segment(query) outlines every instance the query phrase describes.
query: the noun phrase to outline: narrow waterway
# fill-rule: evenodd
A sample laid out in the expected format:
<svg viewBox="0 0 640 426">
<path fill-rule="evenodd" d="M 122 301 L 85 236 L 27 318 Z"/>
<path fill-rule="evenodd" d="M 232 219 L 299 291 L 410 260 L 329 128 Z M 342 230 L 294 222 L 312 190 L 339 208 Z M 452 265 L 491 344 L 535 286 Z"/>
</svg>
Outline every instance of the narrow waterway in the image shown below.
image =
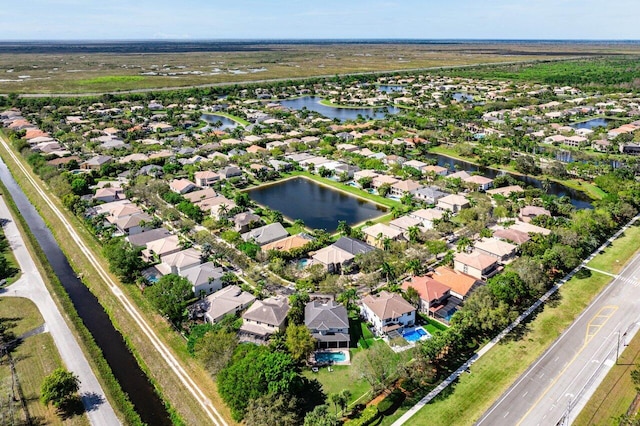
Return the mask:
<svg viewBox="0 0 640 426">
<path fill-rule="evenodd" d="M 162 401 L 155 392 L 153 387 L 127 347 L 122 335 L 115 329 L 108 316 L 96 298 L 76 275 L 52 234 L 35 208 L 29 201 L 10 173 L 5 163 L 0 159 L 0 178 L 5 185 L 21 213 L 45 254 L 55 273 L 64 287 L 80 317 L 93 337 L 122 388 L 129 397 L 143 421 L 149 425 L 172 425 L 168 413 Z"/>
</svg>

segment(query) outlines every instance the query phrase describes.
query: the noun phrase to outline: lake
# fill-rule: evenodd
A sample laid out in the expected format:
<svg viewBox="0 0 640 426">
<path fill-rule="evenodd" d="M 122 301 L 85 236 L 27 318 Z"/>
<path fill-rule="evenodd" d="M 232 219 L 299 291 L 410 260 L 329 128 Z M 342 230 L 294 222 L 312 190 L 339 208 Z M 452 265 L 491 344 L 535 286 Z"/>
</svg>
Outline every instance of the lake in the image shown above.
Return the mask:
<svg viewBox="0 0 640 426">
<path fill-rule="evenodd" d="M 201 119 L 208 123 L 209 123 L 209 127 L 214 128 L 218 130 L 224 130 L 233 129 L 239 125 L 238 123 L 224 116 L 219 115 L 215 114 L 203 114 Z M 221 127 L 214 127 L 214 123 L 219 122 L 223 123 Z"/>
<path fill-rule="evenodd" d="M 460 93 L 455 93 L 452 95 L 453 99 L 459 102 L 464 101 L 468 101 L 470 102 L 474 100 L 473 96 L 467 93 L 466 93 L 458 92 Z"/>
<path fill-rule="evenodd" d="M 606 118 L 597 118 L 591 119 L 587 121 L 582 122 L 573 124 L 570 126 L 576 129 L 592 129 L 596 127 L 606 127 L 611 120 Z"/>
<path fill-rule="evenodd" d="M 347 224 L 352 225 L 379 217 L 387 212 L 387 208 L 342 192 L 321 185 L 311 180 L 299 177 L 256 188 L 248 191 L 250 198 L 260 204 L 281 212 L 286 217 L 291 220 L 302 219 L 307 227 L 315 229 L 324 229 L 329 232 L 333 232 L 337 229 L 338 221 L 346 221 Z"/>
<path fill-rule="evenodd" d="M 305 108 L 308 110 L 317 112 L 326 117 L 332 119 L 337 119 L 341 121 L 352 120 L 356 120 L 359 115 L 375 119 L 381 119 L 385 118 L 386 114 L 397 114 L 401 109 L 393 106 L 374 108 L 348 108 L 332 107 L 321 104 L 322 98 L 313 96 L 307 96 L 299 98 L 277 101 L 284 107 L 295 110 L 301 110 Z"/>
<path fill-rule="evenodd" d="M 493 179 L 500 175 L 507 174 L 511 176 L 520 182 L 540 189 L 543 189 L 543 182 L 533 177 L 520 175 L 501 171 L 477 165 L 464 161 L 437 154 L 427 154 L 426 158 L 436 159 L 438 165 L 449 169 L 452 171 L 464 170 L 468 172 L 478 172 L 484 176 Z M 571 204 L 578 209 L 593 208 L 591 200 L 586 193 L 568 187 L 557 182 L 551 181 L 548 186 L 547 193 L 559 197 L 566 196 L 571 198 Z"/>
</svg>

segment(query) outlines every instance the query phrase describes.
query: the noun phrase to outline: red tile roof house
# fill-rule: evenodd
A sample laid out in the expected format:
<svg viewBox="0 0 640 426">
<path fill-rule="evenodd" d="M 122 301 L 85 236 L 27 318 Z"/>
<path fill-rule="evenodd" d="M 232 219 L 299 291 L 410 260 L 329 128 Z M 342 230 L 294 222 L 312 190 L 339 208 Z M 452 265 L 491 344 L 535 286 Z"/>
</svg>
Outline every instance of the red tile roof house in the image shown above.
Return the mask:
<svg viewBox="0 0 640 426">
<path fill-rule="evenodd" d="M 406 292 L 411 287 L 417 291 L 420 297 L 420 311 L 425 312 L 432 316 L 440 309 L 446 305 L 446 301 L 450 295 L 450 287 L 443 284 L 428 276 L 414 276 L 408 281 L 403 281 L 401 288 Z"/>
<path fill-rule="evenodd" d="M 368 322 L 372 324 L 374 333 L 379 336 L 383 336 L 392 331 L 397 331 L 401 333 L 404 327 L 410 327 L 415 324 L 416 308 L 406 301 L 401 295 L 385 291 L 381 291 L 378 295 L 368 295 L 362 299 L 361 312 L 362 317 Z"/>
</svg>

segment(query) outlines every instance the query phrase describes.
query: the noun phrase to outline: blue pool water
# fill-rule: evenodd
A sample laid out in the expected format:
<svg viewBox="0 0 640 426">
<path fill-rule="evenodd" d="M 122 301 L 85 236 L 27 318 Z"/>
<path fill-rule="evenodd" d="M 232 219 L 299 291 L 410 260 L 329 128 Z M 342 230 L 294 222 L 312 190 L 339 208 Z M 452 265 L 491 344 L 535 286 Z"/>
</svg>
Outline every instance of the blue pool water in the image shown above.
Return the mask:
<svg viewBox="0 0 640 426">
<path fill-rule="evenodd" d="M 302 259 L 297 262 L 297 269 L 301 270 L 308 266 L 310 263 L 311 262 L 310 259 Z"/>
<path fill-rule="evenodd" d="M 316 362 L 322 363 L 331 361 L 332 362 L 342 362 L 346 360 L 346 355 L 342 352 L 319 352 L 315 354 Z"/>
<path fill-rule="evenodd" d="M 419 340 L 423 337 L 430 335 L 422 328 L 417 328 L 412 331 L 403 333 L 402 335 L 405 339 L 406 340 L 410 342 L 415 342 Z"/>
</svg>

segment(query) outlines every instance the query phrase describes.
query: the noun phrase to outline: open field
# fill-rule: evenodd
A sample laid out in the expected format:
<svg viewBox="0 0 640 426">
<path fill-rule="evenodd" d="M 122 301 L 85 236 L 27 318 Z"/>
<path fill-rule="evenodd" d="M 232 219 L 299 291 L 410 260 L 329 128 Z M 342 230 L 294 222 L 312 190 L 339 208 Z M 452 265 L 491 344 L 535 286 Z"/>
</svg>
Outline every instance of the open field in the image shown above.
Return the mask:
<svg viewBox="0 0 640 426">
<path fill-rule="evenodd" d="M 55 369 L 63 365 L 52 338 L 47 332 L 25 338 L 12 353 L 21 390 L 24 396 L 31 421 L 36 424 L 66 425 L 70 426 L 89 425 L 86 417 L 76 415 L 63 421 L 51 406 L 46 407 L 39 402 L 40 387 L 45 376 L 49 374 Z M 19 336 L 43 324 L 43 319 L 34 303 L 26 299 L 20 298 L 1 298 L 0 303 L 0 318 L 7 318 L 11 324 L 8 330 Z M 3 396 L 10 388 L 11 374 L 8 362 L 0 365 L 0 391 Z M 16 412 L 15 420 L 20 419 L 21 410 Z"/>
<path fill-rule="evenodd" d="M 166 49 L 158 49 L 151 53 L 141 53 L 143 49 L 135 45 L 119 49 L 107 46 L 102 48 L 78 50 L 50 47 L 36 50 L 39 53 L 17 53 L 16 49 L 0 45 L 0 93 L 89 93 L 241 82 L 275 79 L 284 79 L 341 74 L 471 65 L 504 62 L 516 62 L 611 54 L 627 54 L 640 53 L 640 46 L 636 44 L 577 43 L 485 43 L 481 42 L 467 43 L 390 43 L 244 44 L 211 43 L 199 49 L 182 48 L 167 43 Z"/>
</svg>

